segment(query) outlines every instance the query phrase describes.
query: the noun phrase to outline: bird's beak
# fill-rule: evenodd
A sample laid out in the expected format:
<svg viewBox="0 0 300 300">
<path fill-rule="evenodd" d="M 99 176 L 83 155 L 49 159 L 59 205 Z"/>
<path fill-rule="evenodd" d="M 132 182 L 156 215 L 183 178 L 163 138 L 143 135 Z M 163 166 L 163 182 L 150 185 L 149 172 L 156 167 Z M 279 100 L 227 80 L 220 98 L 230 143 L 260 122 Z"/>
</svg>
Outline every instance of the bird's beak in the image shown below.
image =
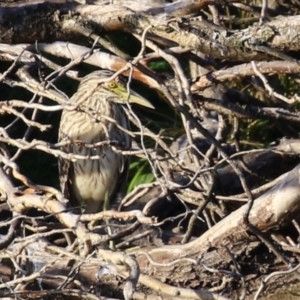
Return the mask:
<svg viewBox="0 0 300 300">
<path fill-rule="evenodd" d="M 130 95 L 129 100 L 128 98 L 128 94 L 127 90 L 122 88 L 122 91 L 120 88 L 119 91 L 118 91 L 122 97 L 126 102 L 127 98 L 129 103 L 135 103 L 140 105 L 146 107 L 153 109 L 154 109 L 154 106 L 146 99 L 137 93 L 133 91 L 130 91 Z"/>
<path fill-rule="evenodd" d="M 129 101 L 131 103 L 135 103 L 140 105 L 146 107 L 153 109 L 155 108 L 148 100 L 136 93 L 132 91 L 131 90 Z"/>
</svg>

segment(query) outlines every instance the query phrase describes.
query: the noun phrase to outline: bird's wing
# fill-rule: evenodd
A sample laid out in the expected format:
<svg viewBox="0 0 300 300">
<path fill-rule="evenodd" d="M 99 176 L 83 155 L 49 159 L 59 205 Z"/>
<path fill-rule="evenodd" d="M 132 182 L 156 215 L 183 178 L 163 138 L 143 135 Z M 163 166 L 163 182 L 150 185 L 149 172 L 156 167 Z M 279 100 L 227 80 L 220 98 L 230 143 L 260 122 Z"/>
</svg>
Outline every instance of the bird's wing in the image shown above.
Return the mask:
<svg viewBox="0 0 300 300">
<path fill-rule="evenodd" d="M 112 208 L 118 208 L 119 205 L 126 193 L 126 189 L 129 170 L 129 163 L 130 165 L 129 157 L 126 157 L 122 155 L 120 155 L 119 162 L 119 177 L 118 177 L 116 185 L 111 198 Z"/>
<path fill-rule="evenodd" d="M 75 196 L 71 189 L 72 184 L 72 180 L 74 172 L 74 170 L 73 163 L 69 160 L 64 159 L 60 157 L 59 157 L 58 161 L 59 171 L 59 178 L 61 190 L 65 198 L 67 198 L 72 207 L 75 207 L 79 205 L 76 202 Z M 67 145 L 63 147 L 62 146 L 61 150 L 66 153 L 72 153 L 71 146 L 72 145 Z M 65 139 L 66 137 L 63 132 L 59 131 L 59 139 L 57 140 L 61 141 Z"/>
<path fill-rule="evenodd" d="M 68 184 L 67 186 L 69 175 L 69 171 L 71 166 L 71 162 L 60 157 L 59 158 L 58 162 L 59 172 L 59 177 L 61 190 L 65 197 L 68 198 L 70 198 L 69 197 Z M 68 146 L 64 146 L 61 150 L 66 153 L 69 153 L 69 148 Z"/>
</svg>

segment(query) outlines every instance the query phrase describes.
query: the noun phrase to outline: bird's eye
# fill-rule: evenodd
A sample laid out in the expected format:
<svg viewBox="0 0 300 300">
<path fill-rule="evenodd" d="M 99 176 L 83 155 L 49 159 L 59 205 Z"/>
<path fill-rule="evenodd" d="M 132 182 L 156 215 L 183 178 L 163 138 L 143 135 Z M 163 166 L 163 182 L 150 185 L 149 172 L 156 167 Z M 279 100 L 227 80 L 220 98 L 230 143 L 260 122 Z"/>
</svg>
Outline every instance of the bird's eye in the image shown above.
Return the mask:
<svg viewBox="0 0 300 300">
<path fill-rule="evenodd" d="M 109 85 L 109 88 L 113 89 L 117 87 L 117 86 L 116 82 L 112 81 L 114 82 L 109 82 L 108 87 Z"/>
</svg>

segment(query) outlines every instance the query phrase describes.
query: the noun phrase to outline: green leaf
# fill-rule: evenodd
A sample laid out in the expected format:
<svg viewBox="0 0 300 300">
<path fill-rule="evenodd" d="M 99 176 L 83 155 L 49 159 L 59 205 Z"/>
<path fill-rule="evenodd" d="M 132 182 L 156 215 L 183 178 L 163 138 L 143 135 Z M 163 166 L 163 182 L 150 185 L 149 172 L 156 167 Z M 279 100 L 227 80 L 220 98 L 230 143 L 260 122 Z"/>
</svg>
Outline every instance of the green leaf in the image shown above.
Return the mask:
<svg viewBox="0 0 300 300">
<path fill-rule="evenodd" d="M 130 164 L 130 169 L 131 175 L 133 174 L 132 178 L 129 184 L 127 189 L 127 193 L 128 193 L 134 189 L 137 185 L 144 183 L 149 183 L 153 181 L 155 177 L 154 176 L 151 172 L 150 168 L 149 167 L 148 161 L 143 159 L 134 162 Z"/>
</svg>

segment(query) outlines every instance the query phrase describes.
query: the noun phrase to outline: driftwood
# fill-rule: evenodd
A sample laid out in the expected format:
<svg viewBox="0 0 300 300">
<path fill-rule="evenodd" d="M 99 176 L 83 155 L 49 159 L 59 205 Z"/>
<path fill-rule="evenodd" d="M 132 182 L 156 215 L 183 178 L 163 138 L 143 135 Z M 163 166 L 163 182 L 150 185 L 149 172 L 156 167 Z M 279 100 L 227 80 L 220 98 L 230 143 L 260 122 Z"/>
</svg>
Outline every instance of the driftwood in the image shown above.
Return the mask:
<svg viewBox="0 0 300 300">
<path fill-rule="evenodd" d="M 4 1 L 0 3 L 0 53 L 1 113 L 0 152 L 1 230 L 0 297 L 10 299 L 18 295 L 27 299 L 42 299 L 50 295 L 55 299 L 173 299 L 217 299 L 258 298 L 267 284 L 269 292 L 299 281 L 298 271 L 299 255 L 298 243 L 300 228 L 298 224 L 299 204 L 299 114 L 296 108 L 298 97 L 293 86 L 298 84 L 299 62 L 296 54 L 299 49 L 299 7 L 289 2 L 284 6 L 273 1 L 262 1 L 261 7 L 236 1 L 195 1 L 181 0 L 166 4 L 163 0 L 138 3 L 134 1 L 57 1 Z M 91 215 L 76 215 L 68 205 L 68 201 L 55 185 L 45 184 L 44 180 L 32 181 L 29 169 L 23 168 L 21 154 L 32 153 L 29 159 L 35 161 L 35 153 L 44 153 L 49 158 L 61 156 L 67 159 L 100 159 L 64 153 L 54 139 L 61 109 L 76 109 L 68 103 L 68 91 L 64 90 L 66 78 L 73 82 L 80 82 L 83 70 L 79 66 L 89 66 L 112 70 L 142 84 L 151 95 L 157 112 L 164 116 L 149 123 L 150 116 L 128 109 L 127 113 L 135 129 L 130 132 L 136 143 L 131 150 L 119 150 L 111 140 L 85 147 L 100 147 L 108 144 L 116 151 L 148 160 L 154 181 L 138 185 L 121 202 L 118 210 L 110 210 Z M 238 137 L 248 126 L 240 126 L 240 122 L 255 123 L 258 119 L 271 124 L 280 131 L 276 136 L 280 143 L 270 146 L 262 145 L 262 131 L 253 138 L 260 147 L 248 147 Z M 120 32 L 139 44 L 135 55 L 126 53 L 114 38 Z M 165 117 L 176 118 L 184 135 L 175 134 L 154 125 Z M 251 18 L 239 20 L 233 15 L 224 15 L 223 6 L 251 12 Z M 149 66 L 154 60 L 163 60 L 173 72 L 154 71 Z M 279 270 L 280 279 L 270 284 L 267 275 L 275 276 Z M 282 75 L 289 80 L 290 88 L 281 84 Z M 244 93 L 243 87 L 247 84 L 252 95 Z M 189 64 L 187 72 L 181 57 Z M 283 9 L 290 16 L 280 16 Z M 239 21 L 245 22 L 242 30 Z"/>
</svg>

